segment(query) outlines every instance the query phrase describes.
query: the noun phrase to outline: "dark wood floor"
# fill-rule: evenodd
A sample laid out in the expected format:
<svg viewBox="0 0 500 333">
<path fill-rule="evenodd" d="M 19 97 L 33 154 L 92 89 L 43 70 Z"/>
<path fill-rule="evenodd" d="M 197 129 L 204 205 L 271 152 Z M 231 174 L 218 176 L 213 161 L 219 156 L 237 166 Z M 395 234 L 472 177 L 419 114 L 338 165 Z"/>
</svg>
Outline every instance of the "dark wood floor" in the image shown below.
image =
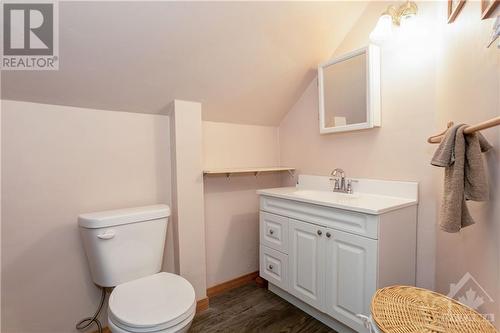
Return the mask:
<svg viewBox="0 0 500 333">
<path fill-rule="evenodd" d="M 259 288 L 254 284 L 249 284 L 214 297 L 210 299 L 210 309 L 196 315 L 189 333 L 237 332 L 242 333 L 246 332 L 273 333 L 317 333 L 336 332 L 264 288 Z"/>
</svg>

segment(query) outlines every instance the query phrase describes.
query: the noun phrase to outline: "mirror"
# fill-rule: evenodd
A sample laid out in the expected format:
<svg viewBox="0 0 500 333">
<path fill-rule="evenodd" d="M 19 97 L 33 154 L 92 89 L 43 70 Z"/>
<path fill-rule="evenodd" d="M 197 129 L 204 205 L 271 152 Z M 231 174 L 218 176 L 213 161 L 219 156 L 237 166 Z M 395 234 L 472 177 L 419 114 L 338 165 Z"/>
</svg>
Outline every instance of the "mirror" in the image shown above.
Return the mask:
<svg viewBox="0 0 500 333">
<path fill-rule="evenodd" d="M 368 46 L 322 64 L 318 68 L 319 106 L 320 134 L 366 129 L 380 126 L 380 52 L 378 47 L 374 45 Z"/>
</svg>

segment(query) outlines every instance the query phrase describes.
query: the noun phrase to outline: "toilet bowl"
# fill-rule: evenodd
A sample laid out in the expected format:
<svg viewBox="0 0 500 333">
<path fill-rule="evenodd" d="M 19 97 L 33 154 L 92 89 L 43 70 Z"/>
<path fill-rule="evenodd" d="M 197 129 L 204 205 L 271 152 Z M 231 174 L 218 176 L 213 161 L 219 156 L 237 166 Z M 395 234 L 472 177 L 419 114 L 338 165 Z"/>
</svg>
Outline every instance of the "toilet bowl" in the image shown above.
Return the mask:
<svg viewBox="0 0 500 333">
<path fill-rule="evenodd" d="M 195 314 L 196 306 L 194 289 L 186 279 L 174 274 L 162 272 L 157 274 L 128 282 L 117 286 L 111 294 L 109 300 L 108 321 L 109 327 L 113 333 L 172 332 L 186 332 L 189 328 Z"/>
<path fill-rule="evenodd" d="M 194 288 L 185 278 L 171 273 L 160 272 L 170 208 L 164 204 L 79 215 L 79 226 L 94 282 L 101 287 L 115 287 L 108 300 L 108 327 L 112 333 L 180 333 L 187 332 L 195 315 L 196 305 Z"/>
</svg>

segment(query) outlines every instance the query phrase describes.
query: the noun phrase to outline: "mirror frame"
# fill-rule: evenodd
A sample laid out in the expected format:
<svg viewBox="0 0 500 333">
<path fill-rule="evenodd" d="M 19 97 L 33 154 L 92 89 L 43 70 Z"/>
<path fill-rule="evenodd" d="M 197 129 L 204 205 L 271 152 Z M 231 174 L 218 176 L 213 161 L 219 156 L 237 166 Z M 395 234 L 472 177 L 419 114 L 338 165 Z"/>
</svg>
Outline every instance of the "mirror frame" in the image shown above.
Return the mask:
<svg viewBox="0 0 500 333">
<path fill-rule="evenodd" d="M 368 46 L 348 53 L 342 56 L 333 59 L 318 66 L 318 80 L 319 102 L 319 120 L 320 134 L 324 134 L 360 130 L 372 128 L 381 126 L 381 89 L 380 66 L 380 48 L 373 44 L 369 44 Z M 367 122 L 334 127 L 325 127 L 324 83 L 324 69 L 329 66 L 365 53 L 367 57 L 366 65 L 367 89 L 366 99 L 367 115 Z"/>
</svg>

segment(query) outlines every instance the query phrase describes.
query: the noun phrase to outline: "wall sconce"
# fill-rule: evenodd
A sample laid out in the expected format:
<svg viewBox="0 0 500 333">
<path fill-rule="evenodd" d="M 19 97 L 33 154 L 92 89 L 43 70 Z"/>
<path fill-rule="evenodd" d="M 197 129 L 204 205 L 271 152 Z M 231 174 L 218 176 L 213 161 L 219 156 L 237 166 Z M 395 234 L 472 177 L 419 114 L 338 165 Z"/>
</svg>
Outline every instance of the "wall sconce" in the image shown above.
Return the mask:
<svg viewBox="0 0 500 333">
<path fill-rule="evenodd" d="M 418 12 L 418 8 L 415 2 L 411 1 L 407 1 L 398 7 L 391 5 L 382 13 L 374 29 L 370 34 L 370 39 L 374 42 L 382 42 L 389 38 L 392 33 L 392 29 L 393 25 L 404 27 L 410 25 L 414 24 L 414 19 Z"/>
</svg>

